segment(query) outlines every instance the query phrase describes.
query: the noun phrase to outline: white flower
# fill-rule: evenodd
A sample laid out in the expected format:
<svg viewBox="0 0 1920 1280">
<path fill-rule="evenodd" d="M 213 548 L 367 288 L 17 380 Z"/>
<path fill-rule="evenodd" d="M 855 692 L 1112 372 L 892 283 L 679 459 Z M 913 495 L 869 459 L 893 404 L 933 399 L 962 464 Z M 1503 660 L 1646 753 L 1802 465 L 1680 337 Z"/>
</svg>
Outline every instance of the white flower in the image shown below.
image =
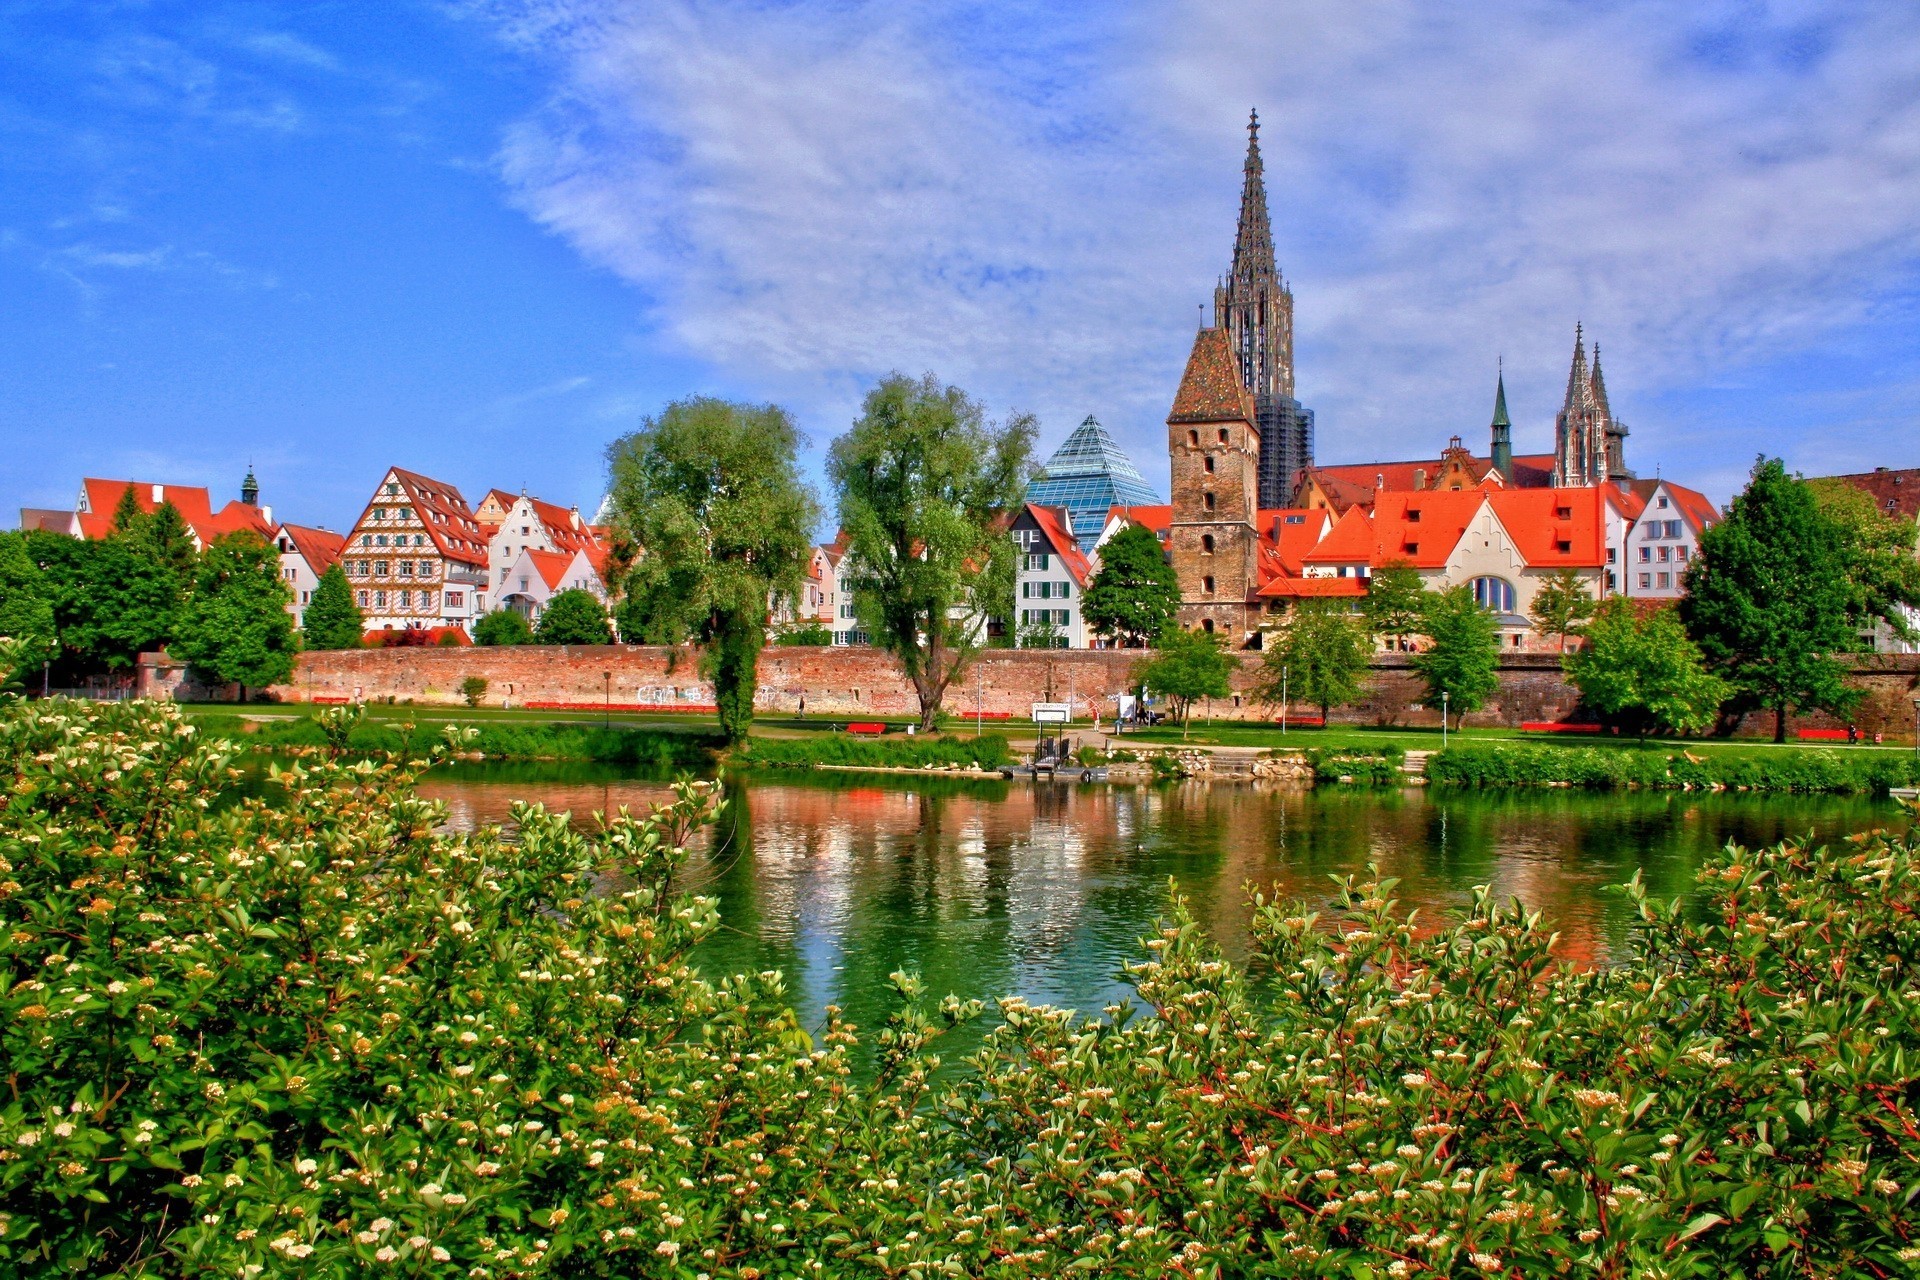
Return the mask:
<svg viewBox="0 0 1920 1280">
<path fill-rule="evenodd" d="M 375 1253 L 376 1260 L 385 1263 L 395 1261 L 400 1254 L 391 1246 L 384 1246 Z"/>
<path fill-rule="evenodd" d="M 472 1074 L 474 1070 L 473 1066 L 469 1064 L 456 1065 L 452 1070 L 455 1076 L 460 1077 L 464 1077 Z"/>
<path fill-rule="evenodd" d="M 39 1131 L 27 1130 L 16 1136 L 14 1140 L 15 1144 L 22 1147 L 31 1147 L 37 1145 L 40 1139 Z"/>
<path fill-rule="evenodd" d="M 417 1250 L 424 1247 L 430 1243 L 428 1238 L 423 1236 L 415 1235 L 408 1238 L 406 1243 L 412 1248 Z"/>
<path fill-rule="evenodd" d="M 304 1158 L 297 1161 L 295 1165 L 296 1172 L 303 1175 L 312 1174 L 317 1170 L 317 1162 L 310 1158 Z"/>
<path fill-rule="evenodd" d="M 1471 1259 L 1474 1264 L 1482 1269 L 1491 1271 L 1500 1269 L 1500 1261 L 1497 1256 L 1485 1253 L 1476 1252 L 1471 1255 Z"/>
<path fill-rule="evenodd" d="M 670 1257 L 677 1255 L 681 1246 L 677 1241 L 669 1240 L 662 1240 L 657 1244 L 655 1252 L 660 1255 Z"/>
<path fill-rule="evenodd" d="M 445 1262 L 450 1260 L 451 1256 L 449 1252 L 444 1248 L 440 1246 L 434 1246 L 430 1252 L 430 1257 L 435 1261 Z"/>
</svg>

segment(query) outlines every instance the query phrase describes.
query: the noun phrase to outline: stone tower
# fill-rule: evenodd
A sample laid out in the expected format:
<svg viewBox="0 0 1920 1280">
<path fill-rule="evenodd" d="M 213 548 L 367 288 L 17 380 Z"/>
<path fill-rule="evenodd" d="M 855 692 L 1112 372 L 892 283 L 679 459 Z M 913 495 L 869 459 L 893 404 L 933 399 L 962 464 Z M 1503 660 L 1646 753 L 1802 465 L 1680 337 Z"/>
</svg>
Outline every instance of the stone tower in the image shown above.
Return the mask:
<svg viewBox="0 0 1920 1280">
<path fill-rule="evenodd" d="M 1225 634 L 1236 647 L 1245 641 L 1257 622 L 1258 542 L 1256 526 L 1262 440 L 1254 425 L 1255 403 L 1240 379 L 1231 332 L 1219 327 L 1199 330 L 1168 419 L 1172 496 L 1168 549 L 1181 592 L 1180 625 Z"/>
<path fill-rule="evenodd" d="M 1588 364 L 1581 327 L 1576 325 L 1576 340 L 1565 401 L 1556 419 L 1556 461 L 1553 483 L 1559 487 L 1581 487 L 1633 478 L 1624 461 L 1624 440 L 1628 429 L 1612 417 L 1599 364 L 1597 343 L 1592 366 Z"/>
<path fill-rule="evenodd" d="M 1215 327 L 1227 331 L 1242 385 L 1251 393 L 1262 449 L 1258 506 L 1271 508 L 1289 505 L 1298 473 L 1313 462 L 1313 415 L 1295 399 L 1293 298 L 1277 266 L 1265 189 L 1256 110 L 1250 117 L 1248 150 L 1244 166 L 1243 191 L 1231 272 L 1215 291 Z"/>
</svg>

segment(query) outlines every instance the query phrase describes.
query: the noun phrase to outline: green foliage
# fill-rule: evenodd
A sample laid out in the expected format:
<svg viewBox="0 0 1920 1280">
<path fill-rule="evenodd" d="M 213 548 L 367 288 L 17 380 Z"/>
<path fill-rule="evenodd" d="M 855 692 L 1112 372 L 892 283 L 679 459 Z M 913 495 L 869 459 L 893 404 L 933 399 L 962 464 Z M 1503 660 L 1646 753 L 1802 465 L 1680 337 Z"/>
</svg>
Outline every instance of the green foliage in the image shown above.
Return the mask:
<svg viewBox="0 0 1920 1280">
<path fill-rule="evenodd" d="M 1578 569 L 1564 568 L 1546 578 L 1536 591 L 1529 613 L 1535 632 L 1543 636 L 1557 636 L 1563 651 L 1569 635 L 1581 634 L 1583 625 L 1594 616 L 1596 604 L 1587 582 Z"/>
<path fill-rule="evenodd" d="M 1920 639 L 1907 620 L 1906 609 L 1920 607 L 1920 559 L 1916 558 L 1915 522 L 1883 513 L 1868 494 L 1835 479 L 1808 481 L 1819 508 L 1843 532 L 1848 570 L 1847 582 L 1852 594 L 1847 613 L 1862 627 L 1876 621 L 1889 625 L 1895 636 L 1910 641 Z"/>
<path fill-rule="evenodd" d="M 281 575 L 277 550 L 254 533 L 238 533 L 215 540 L 201 557 L 195 588 L 186 606 L 170 651 L 216 682 L 238 684 L 243 690 L 283 683 L 291 676 L 298 642 L 287 608 L 289 593 Z"/>
<path fill-rule="evenodd" d="M 1037 621 L 1020 624 L 1016 631 L 1017 647 L 1023 649 L 1057 649 L 1066 647 L 1067 636 L 1050 618 L 1045 621 Z"/>
<path fill-rule="evenodd" d="M 597 724 L 525 724 L 488 720 L 460 727 L 462 753 L 500 761 L 570 761 L 631 765 L 658 772 L 711 767 L 714 755 L 711 740 L 683 733 L 653 729 L 605 728 Z M 263 751 L 303 754 L 326 748 L 331 741 L 325 723 L 312 717 L 289 717 L 263 721 L 203 712 L 194 716 L 193 723 L 201 732 Z M 409 722 L 381 721 L 352 717 L 339 744 L 356 755 L 413 754 L 437 740 L 436 732 Z"/>
<path fill-rule="evenodd" d="M 778 634 L 777 643 L 782 645 L 810 647 L 827 647 L 833 644 L 833 632 L 828 626 L 816 620 L 808 620 L 790 625 Z"/>
<path fill-rule="evenodd" d="M 1329 749 L 1308 749 L 1306 756 L 1319 783 L 1347 783 L 1375 786 L 1403 786 L 1407 780 L 1401 765 L 1404 758 L 1404 749 L 1391 747 L 1379 752 L 1337 748 Z"/>
<path fill-rule="evenodd" d="M 171 501 L 163 501 L 127 534 L 131 541 L 156 561 L 170 569 L 181 584 L 190 584 L 197 579 L 199 555 L 189 526 Z"/>
<path fill-rule="evenodd" d="M 501 608 L 492 611 L 480 618 L 473 628 L 473 641 L 480 646 L 513 646 L 533 643 L 534 633 L 525 616 L 516 610 Z"/>
<path fill-rule="evenodd" d="M 1786 716 L 1794 710 L 1823 709 L 1843 717 L 1860 695 L 1846 683 L 1846 662 L 1838 654 L 1859 648 L 1863 589 L 1853 576 L 1852 539 L 1843 523 L 1824 511 L 1807 482 L 1788 475 L 1779 459 L 1760 459 L 1746 488 L 1730 505 L 1723 520 L 1702 533 L 1698 555 L 1686 576 L 1687 593 L 1680 606 L 1686 627 L 1714 671 L 1724 678 L 1744 705 L 1775 710 L 1775 741 L 1785 741 Z"/>
<path fill-rule="evenodd" d="M 701 661 L 702 676 L 714 685 L 724 731 L 736 741 L 748 732 L 770 597 L 797 597 L 811 550 L 810 535 L 819 513 L 815 496 L 800 478 L 795 458 L 801 438 L 788 413 L 776 406 L 735 404 L 710 397 L 678 401 L 608 448 L 615 519 L 623 535 L 645 551 L 628 572 L 618 618 L 621 637 L 629 642 L 678 645 L 692 640 L 706 646 Z"/>
<path fill-rule="evenodd" d="M 148 518 L 140 505 L 133 484 L 128 484 L 122 491 L 110 518 L 109 527 L 111 535 L 124 536 L 134 535 L 142 530 Z"/>
<path fill-rule="evenodd" d="M 1283 699 L 1318 707 L 1324 720 L 1332 707 L 1350 704 L 1360 696 L 1373 648 L 1358 619 L 1330 601 L 1306 601 L 1294 610 L 1284 630 L 1269 635 L 1258 680 L 1253 690 L 1254 698 L 1269 705 L 1279 705 Z"/>
<path fill-rule="evenodd" d="M 1479 708 L 1498 687 L 1499 630 L 1496 618 L 1475 601 L 1470 587 L 1462 586 L 1430 595 L 1423 629 L 1431 644 L 1412 658 L 1412 666 L 1427 685 L 1429 707 L 1444 704 L 1458 718 Z"/>
<path fill-rule="evenodd" d="M 1427 597 L 1424 581 L 1416 568 L 1406 560 L 1392 560 L 1378 567 L 1369 578 L 1366 596 L 1363 601 L 1363 615 L 1372 636 L 1398 641 L 1410 635 L 1422 634 L 1426 617 Z"/>
<path fill-rule="evenodd" d="M 1600 605 L 1586 633 L 1586 647 L 1562 660 L 1569 680 L 1580 692 L 1583 701 L 1606 720 L 1644 737 L 1650 732 L 1696 733 L 1713 724 L 1729 692 L 1725 683 L 1705 669 L 1699 651 L 1688 638 L 1677 614 L 1672 609 L 1658 608 L 1643 615 L 1629 598 L 1615 595 Z"/>
<path fill-rule="evenodd" d="M 57 533 L 34 531 L 24 535 L 28 552 L 41 569 L 53 608 L 62 657 L 81 669 L 119 671 L 133 667 L 140 653 L 161 649 L 174 637 L 184 586 L 171 569 L 155 560 L 127 537 L 113 537 L 100 541 L 85 541 Z"/>
<path fill-rule="evenodd" d="M 475 675 L 464 678 L 460 686 L 462 697 L 469 707 L 476 708 L 480 706 L 489 688 L 489 681 L 484 677 Z"/>
<path fill-rule="evenodd" d="M 1343 880 L 1328 910 L 1254 898 L 1253 980 L 1211 946 L 1179 898 L 1126 974 L 1138 1005 L 1096 1020 L 1010 998 L 968 1070 L 941 1084 L 938 1035 L 980 1011 L 895 973 L 901 1008 L 876 1035 L 873 1078 L 855 1075 L 858 1033 L 831 1012 L 810 1036 L 787 1007 L 779 974 L 703 979 L 687 961 L 718 915 L 712 899 L 673 895 L 670 882 L 718 792 L 684 783 L 664 810 L 587 835 L 534 805 L 515 808 L 512 832 L 443 833 L 444 807 L 415 796 L 407 766 L 318 755 L 236 799 L 232 758 L 161 707 L 45 705 L 0 710 L 0 765 L 13 779 L 0 822 L 0 1047 L 10 1084 L 0 1105 L 0 1267 L 14 1274 L 275 1275 L 706 1275 L 1104 1276 L 1634 1275 L 1788 1277 L 1909 1273 L 1920 1134 L 1914 1113 L 1920 836 L 1879 833 L 1831 850 L 1799 844 L 1714 854 L 1686 908 L 1625 889 L 1635 926 L 1612 964 L 1580 971 L 1555 959 L 1553 926 L 1480 890 L 1455 923 L 1414 922 L 1378 875 Z M 334 715 L 321 731 L 344 739 L 352 718 Z"/>
<path fill-rule="evenodd" d="M 365 628 L 364 615 L 355 603 L 350 585 L 340 564 L 336 561 L 321 576 L 301 617 L 305 648 L 319 650 L 353 649 L 360 646 Z"/>
<path fill-rule="evenodd" d="M 0 686 L 11 684 L 40 669 L 43 662 L 51 659 L 58 650 L 55 614 L 48 582 L 30 555 L 25 536 L 16 532 L 0 533 L 0 636 L 13 642 L 0 662 Z"/>
<path fill-rule="evenodd" d="M 1180 598 L 1177 578 L 1154 532 L 1143 525 L 1127 524 L 1099 549 L 1101 564 L 1083 593 L 1081 607 L 1084 620 L 1094 631 L 1125 647 L 1152 647 L 1174 623 Z"/>
<path fill-rule="evenodd" d="M 996 770 L 1015 759 L 1006 737 L 995 732 L 976 737 L 940 734 L 892 735 L 882 738 L 856 737 L 843 732 L 794 738 L 748 740 L 736 749 L 731 759 L 743 765 L 802 769 L 819 765 L 860 766 L 880 768 L 925 768 L 978 766 Z"/>
<path fill-rule="evenodd" d="M 1471 787 L 1514 787 L 1564 785 L 1592 789 L 1724 789 L 1790 793 L 1879 794 L 1920 781 L 1920 767 L 1905 753 L 1869 751 L 1847 752 L 1808 750 L 1754 754 L 1712 749 L 1696 753 L 1542 745 L 1453 747 L 1429 757 L 1426 770 L 1433 783 Z"/>
<path fill-rule="evenodd" d="M 982 408 L 957 387 L 945 386 L 931 373 L 918 380 L 893 373 L 868 392 L 861 417 L 831 447 L 828 466 L 853 567 L 848 579 L 861 627 L 877 646 L 896 655 L 917 693 L 923 730 L 932 728 L 949 684 L 982 647 L 988 617 L 1013 617 L 1016 550 L 1004 527 L 1005 514 L 1018 510 L 1025 492 L 1036 425 L 1030 415 L 1014 415 L 1003 427 L 988 423 Z"/>
<path fill-rule="evenodd" d="M 557 592 L 547 603 L 533 632 L 535 642 L 544 645 L 599 645 L 612 643 L 613 636 L 605 605 L 591 592 L 578 587 Z"/>
<path fill-rule="evenodd" d="M 1132 675 L 1135 682 L 1150 693 L 1170 700 L 1185 732 L 1193 703 L 1200 698 L 1231 696 L 1230 678 L 1236 661 L 1225 649 L 1223 637 L 1214 633 L 1176 628 L 1165 632 L 1153 657 L 1137 665 Z"/>
</svg>

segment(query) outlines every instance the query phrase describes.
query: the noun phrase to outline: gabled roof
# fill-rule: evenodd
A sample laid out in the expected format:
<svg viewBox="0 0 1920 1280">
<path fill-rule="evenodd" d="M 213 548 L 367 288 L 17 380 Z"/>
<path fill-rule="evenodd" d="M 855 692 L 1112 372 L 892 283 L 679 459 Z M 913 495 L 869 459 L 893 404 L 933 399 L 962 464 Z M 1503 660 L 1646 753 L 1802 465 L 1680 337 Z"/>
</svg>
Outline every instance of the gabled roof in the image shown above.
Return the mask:
<svg viewBox="0 0 1920 1280">
<path fill-rule="evenodd" d="M 1272 549 L 1285 573 L 1297 576 L 1301 571 L 1305 555 L 1318 545 L 1331 520 L 1327 512 L 1315 509 L 1275 508 L 1257 511 L 1256 528 L 1262 543 Z"/>
<path fill-rule="evenodd" d="M 1868 494 L 1874 501 L 1874 506 L 1883 514 L 1920 520 L 1920 468 L 1894 469 L 1882 467 L 1870 472 L 1848 474 L 1819 478 L 1844 484 Z"/>
<path fill-rule="evenodd" d="M 1069 525 L 1060 508 L 1028 502 L 1025 509 L 1077 584 L 1084 586 L 1091 576 L 1091 564 L 1076 540 L 1068 531 Z"/>
<path fill-rule="evenodd" d="M 535 548 L 526 548 L 522 554 L 524 559 L 530 560 L 551 591 L 561 590 L 568 569 L 574 561 L 574 555 L 570 553 L 550 552 Z"/>
<path fill-rule="evenodd" d="M 1434 458 L 1370 463 L 1316 466 L 1311 473 L 1336 506 L 1371 503 L 1376 491 L 1416 491 L 1421 483 L 1431 483 L 1446 464 L 1447 458 Z M 1555 459 L 1551 454 L 1514 455 L 1513 474 L 1501 487 L 1516 488 L 1550 487 Z M 1493 470 L 1491 459 L 1466 453 L 1463 459 L 1470 473 L 1483 482 Z"/>
<path fill-rule="evenodd" d="M 1657 483 L 1637 480 L 1611 481 L 1601 487 L 1628 521 L 1637 521 L 1644 511 L 1653 487 Z"/>
<path fill-rule="evenodd" d="M 217 513 L 213 511 L 209 491 L 204 487 L 154 484 L 150 482 L 85 478 L 83 482 L 82 508 L 77 517 L 82 537 L 97 540 L 111 534 L 113 515 L 123 495 L 131 486 L 136 502 L 143 513 L 150 514 L 164 502 L 173 505 L 196 538 L 203 546 L 224 535 L 248 530 L 269 541 L 275 531 L 260 508 L 236 500 L 230 502 Z"/>
<path fill-rule="evenodd" d="M 401 485 L 414 506 L 435 546 L 446 559 L 484 567 L 488 562 L 485 531 L 474 518 L 464 498 L 456 487 L 420 474 L 394 467 L 389 472 Z"/>
<path fill-rule="evenodd" d="M 1118 517 L 1131 523 L 1142 525 L 1164 538 L 1170 528 L 1172 508 L 1170 504 L 1150 505 L 1115 505 L 1109 508 L 1108 521 Z"/>
<path fill-rule="evenodd" d="M 1528 568 L 1595 568 L 1605 564 L 1605 525 L 1603 504 L 1607 496 L 1601 486 L 1538 490 L 1509 490 L 1486 495 L 1488 502 Z"/>
<path fill-rule="evenodd" d="M 1403 493 L 1391 492 L 1377 494 L 1372 510 L 1373 550 L 1369 564 L 1377 566 L 1402 559 L 1422 568 L 1439 568 L 1446 563 L 1470 522 L 1486 502 L 1499 495 L 1478 490 Z"/>
<path fill-rule="evenodd" d="M 576 508 L 570 509 L 536 498 L 529 498 L 528 503 L 550 539 L 562 550 L 587 550 L 603 541 L 603 531 L 587 522 Z"/>
<path fill-rule="evenodd" d="M 1373 520 L 1368 508 L 1353 505 L 1343 512 L 1326 535 L 1312 550 L 1302 557 L 1303 564 L 1371 564 L 1374 551 Z"/>
<path fill-rule="evenodd" d="M 1227 330 L 1205 327 L 1198 332 L 1168 419 L 1169 423 L 1205 423 L 1239 421 L 1253 422 L 1254 401 L 1242 383 Z"/>
<path fill-rule="evenodd" d="M 315 575 L 324 574 L 340 557 L 346 535 L 323 529 L 282 523 L 275 535 L 276 542 L 284 538 L 305 561 Z"/>
<path fill-rule="evenodd" d="M 1688 521 L 1696 533 L 1718 522 L 1720 516 L 1716 507 L 1704 494 L 1692 489 L 1663 480 L 1657 483 L 1670 498 L 1673 504 Z M 1913 511 L 1920 511 L 1920 501 L 1910 505 Z"/>
</svg>

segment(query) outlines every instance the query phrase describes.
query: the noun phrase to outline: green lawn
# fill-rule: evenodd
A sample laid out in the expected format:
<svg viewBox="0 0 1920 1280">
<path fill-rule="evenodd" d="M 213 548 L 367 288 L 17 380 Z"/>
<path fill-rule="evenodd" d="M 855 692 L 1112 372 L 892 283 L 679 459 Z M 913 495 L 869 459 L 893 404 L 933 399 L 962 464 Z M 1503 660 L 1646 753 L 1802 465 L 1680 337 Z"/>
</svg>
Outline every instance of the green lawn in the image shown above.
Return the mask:
<svg viewBox="0 0 1920 1280">
<path fill-rule="evenodd" d="M 1186 741 L 1193 744 L 1274 748 L 1320 748 L 1380 750 L 1391 744 L 1406 750 L 1440 750 L 1443 741 L 1439 728 L 1340 726 L 1281 731 L 1279 726 L 1217 722 L 1211 725 L 1196 721 Z M 1692 751 L 1764 754 L 1810 750 L 1880 751 L 1912 754 L 1912 743 L 1891 743 L 1876 747 L 1866 742 L 1852 748 L 1843 742 L 1793 742 L 1783 745 L 1756 739 L 1688 739 L 1654 738 L 1644 743 L 1644 749 L 1670 752 L 1682 748 Z M 1531 746 L 1598 747 L 1625 750 L 1643 749 L 1639 740 L 1604 735 L 1525 732 L 1503 728 L 1471 727 L 1446 733 L 1447 745 L 1521 743 Z M 1126 733 L 1119 741 L 1177 744 L 1183 740 L 1178 727 L 1163 727 Z"/>
</svg>

